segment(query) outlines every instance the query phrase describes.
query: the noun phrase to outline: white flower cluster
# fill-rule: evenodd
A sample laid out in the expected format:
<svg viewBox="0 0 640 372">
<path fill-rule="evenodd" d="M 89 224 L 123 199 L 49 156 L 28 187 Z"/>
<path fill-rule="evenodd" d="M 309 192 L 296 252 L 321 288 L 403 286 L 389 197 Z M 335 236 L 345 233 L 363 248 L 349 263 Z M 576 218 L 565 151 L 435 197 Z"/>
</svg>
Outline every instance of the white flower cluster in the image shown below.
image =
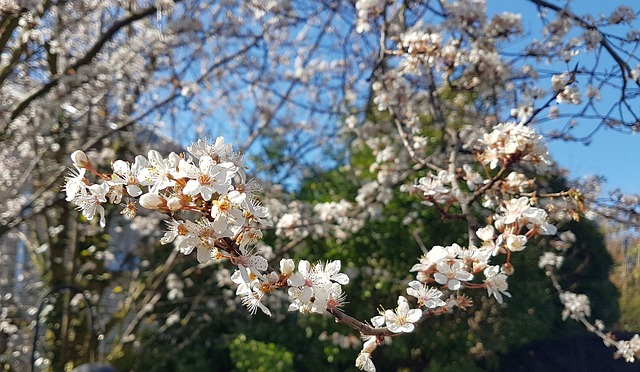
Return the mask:
<svg viewBox="0 0 640 372">
<path fill-rule="evenodd" d="M 622 357 L 628 362 L 634 362 L 636 356 L 640 355 L 640 335 L 636 334 L 629 340 L 622 340 L 615 342 L 615 346 L 618 349 L 614 355 Z"/>
<path fill-rule="evenodd" d="M 484 164 L 489 164 L 491 169 L 495 169 L 499 163 L 505 166 L 515 162 L 535 164 L 539 168 L 545 169 L 552 164 L 547 150 L 542 141 L 542 136 L 538 135 L 533 129 L 521 124 L 507 123 L 502 123 L 495 126 L 492 132 L 484 135 L 480 142 L 486 147 L 480 156 Z"/>
<path fill-rule="evenodd" d="M 355 5 L 357 13 L 356 26 L 356 32 L 361 33 L 367 32 L 371 30 L 371 25 L 369 22 L 370 19 L 379 15 L 382 11 L 385 4 L 386 0 L 358 0 Z"/>
<path fill-rule="evenodd" d="M 411 295 L 417 297 L 420 304 L 430 308 L 456 305 L 457 301 L 447 304 L 439 298 L 443 295 L 439 290 L 429 289 L 426 285 L 434 282 L 440 285 L 445 289 L 451 291 L 458 291 L 467 287 L 487 289 L 488 295 L 495 297 L 499 304 L 503 302 L 502 294 L 509 298 L 507 276 L 499 265 L 489 265 L 489 261 L 492 256 L 492 252 L 487 246 L 479 248 L 472 246 L 467 249 L 454 244 L 446 247 L 435 246 L 419 259 L 419 263 L 414 265 L 410 271 L 417 272 L 417 281 L 410 282 L 410 288 L 406 291 Z M 472 283 L 475 277 L 481 271 L 485 277 L 482 284 Z M 424 288 L 420 288 L 420 283 L 426 283 Z"/>
<path fill-rule="evenodd" d="M 489 225 L 477 231 L 477 236 L 484 242 L 483 246 L 490 248 L 493 255 L 500 253 L 516 252 L 524 249 L 529 237 L 539 235 L 555 235 L 557 231 L 556 227 L 548 222 L 548 217 L 547 212 L 543 209 L 531 206 L 531 200 L 527 197 L 521 197 L 504 201 L 499 210 L 493 217 L 494 222 L 493 226 Z M 495 231 L 500 233 L 494 241 Z M 526 226 L 527 232 L 524 234 L 521 233 Z"/>
<path fill-rule="evenodd" d="M 564 103 L 578 105 L 582 103 L 581 93 L 578 88 L 573 82 L 574 78 L 573 78 L 572 74 L 566 73 L 561 74 L 553 75 L 551 79 L 552 85 L 551 90 L 556 93 L 556 102 L 560 104 Z"/>
<path fill-rule="evenodd" d="M 65 189 L 68 201 L 75 203 L 87 219 L 91 220 L 96 214 L 100 214 L 100 225 L 105 226 L 104 208 L 101 203 L 119 204 L 125 199 L 123 214 L 132 218 L 136 216 L 138 204 L 147 209 L 159 211 L 172 217 L 167 222 L 168 230 L 161 242 L 165 244 L 173 241 L 182 253 L 189 254 L 196 248 L 198 261 L 205 263 L 218 256 L 218 247 L 225 238 L 232 239 L 237 246 L 234 253 L 237 257 L 243 253 L 239 250 L 260 240 L 262 233 L 256 224 L 266 224 L 269 211 L 259 203 L 254 193 L 261 188 L 253 179 L 247 182 L 242 155 L 233 151 L 232 146 L 224 143 L 224 137 L 218 137 L 214 143 L 200 140 L 186 148 L 191 155 L 171 153 L 165 158 L 158 151 L 150 150 L 147 157 L 137 156 L 133 164 L 120 160 L 112 162 L 112 174 L 102 174 L 97 171 L 85 153 L 78 151 L 71 154 L 75 169 L 66 179 Z M 194 220 L 176 218 L 180 212 L 194 212 L 199 217 Z M 96 175 L 101 182 L 92 185 L 85 177 L 87 171 Z"/>
<path fill-rule="evenodd" d="M 454 177 L 446 171 L 442 170 L 436 175 L 431 173 L 425 177 L 420 178 L 417 184 L 409 186 L 404 184 L 401 188 L 402 191 L 419 194 L 418 195 L 422 198 L 425 205 L 442 204 L 455 200 L 455 197 L 452 195 L 450 185 Z"/>
<path fill-rule="evenodd" d="M 563 262 L 564 258 L 563 256 L 559 256 L 555 254 L 552 252 L 544 252 L 540 257 L 539 259 L 538 266 L 540 269 L 544 269 L 548 266 L 555 268 L 560 268 Z"/>
<path fill-rule="evenodd" d="M 301 260 L 298 265 L 298 271 L 293 273 L 293 260 L 284 260 L 280 263 L 283 268 L 283 274 L 291 274 L 286 282 L 290 285 L 288 293 L 293 303 L 289 307 L 289 311 L 298 311 L 302 313 L 306 313 L 313 312 L 321 314 L 328 309 L 334 309 L 343 305 L 345 296 L 342 291 L 341 285 L 346 285 L 349 281 L 348 275 L 340 273 L 341 265 L 340 260 L 326 262 L 326 266 L 319 262 L 312 266 L 307 260 Z"/>
<path fill-rule="evenodd" d="M 147 157 L 137 156 L 133 165 L 119 159 L 112 163 L 113 174 L 100 174 L 83 151 L 74 151 L 72 158 L 75 168 L 66 179 L 65 189 L 68 201 L 74 202 L 89 220 L 99 213 L 102 227 L 105 223 L 103 202 L 117 204 L 125 201 L 123 213 L 133 219 L 136 215 L 138 206 L 168 214 L 167 230 L 160 242 L 164 244 L 173 242 L 180 251 L 187 255 L 196 250 L 199 263 L 207 263 L 212 259 L 227 259 L 238 268 L 230 279 L 238 285 L 236 293 L 253 314 L 260 308 L 267 315 L 272 314 L 262 301 L 265 295 L 281 288 L 287 289 L 292 303 L 288 310 L 306 313 L 322 313 L 341 307 L 346 299 L 341 286 L 349 282 L 348 276 L 340 271 L 341 261 L 312 264 L 305 260 L 299 262 L 297 272 L 293 260 L 281 259 L 279 272 L 269 268 L 267 259 L 251 248 L 263 235 L 258 225 L 268 225 L 269 210 L 258 202 L 255 193 L 261 189 L 254 180 L 247 181 L 242 155 L 233 151 L 232 146 L 225 143 L 221 136 L 213 143 L 200 140 L 187 148 L 190 155 L 171 153 L 166 159 L 155 150 L 150 150 Z M 184 285 L 175 274 L 167 276 L 168 299 L 182 298 Z M 348 209 L 344 203 L 334 203 L 325 209 L 316 211 L 323 219 L 332 219 L 329 212 L 341 208 Z M 95 185 L 85 178 L 87 171 L 94 174 L 100 181 Z"/>
<path fill-rule="evenodd" d="M 271 316 L 270 310 L 263 303 L 264 296 L 281 288 L 288 288 L 288 295 L 292 302 L 288 311 L 298 311 L 302 313 L 315 313 L 322 314 L 326 311 L 330 311 L 343 306 L 346 295 L 342 291 L 341 285 L 348 284 L 349 280 L 348 276 L 340 272 L 341 264 L 339 260 L 327 262 L 326 264 L 318 263 L 312 266 L 307 260 L 301 260 L 298 265 L 298 271 L 295 273 L 295 262 L 290 259 L 281 259 L 280 264 L 280 272 L 272 271 L 265 275 L 260 274 L 261 268 L 257 268 L 248 259 L 246 263 L 248 267 L 243 270 L 243 265 L 239 265 L 240 269 L 233 274 L 231 280 L 238 285 L 236 294 L 242 297 L 242 301 L 253 315 L 259 309 Z M 264 263 L 253 262 L 263 266 L 265 270 L 267 264 L 265 259 Z M 254 261 L 259 256 L 252 256 Z"/>
<path fill-rule="evenodd" d="M 435 65 L 440 58 L 442 46 L 442 34 L 437 31 L 433 31 L 423 26 L 421 22 L 410 28 L 399 36 L 398 48 L 403 54 L 403 62 L 408 66 L 423 65 Z M 411 73 L 421 74 L 421 69 L 410 69 Z"/>
<path fill-rule="evenodd" d="M 364 226 L 364 220 L 354 213 L 354 204 L 343 199 L 336 202 L 319 203 L 312 205 L 306 202 L 296 201 L 286 204 L 286 208 L 281 208 L 281 214 L 274 213 L 277 220 L 276 227 L 276 236 L 292 239 L 296 239 L 310 237 L 315 238 L 319 238 L 327 236 L 332 236 L 339 240 L 346 238 L 360 229 Z"/>
<path fill-rule="evenodd" d="M 562 303 L 565 307 L 562 313 L 563 320 L 565 320 L 569 317 L 576 320 L 580 321 L 581 318 L 588 317 L 592 314 L 591 313 L 589 298 L 583 294 L 576 294 L 571 292 L 565 291 L 567 292 L 561 292 L 559 296 Z"/>
</svg>

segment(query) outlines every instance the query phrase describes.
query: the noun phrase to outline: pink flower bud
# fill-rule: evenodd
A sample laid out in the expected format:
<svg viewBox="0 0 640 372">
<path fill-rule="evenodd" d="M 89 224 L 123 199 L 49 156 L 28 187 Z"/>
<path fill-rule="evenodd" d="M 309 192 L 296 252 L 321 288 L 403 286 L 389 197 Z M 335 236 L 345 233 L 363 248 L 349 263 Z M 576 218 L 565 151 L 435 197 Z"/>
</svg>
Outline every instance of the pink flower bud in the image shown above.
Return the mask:
<svg viewBox="0 0 640 372">
<path fill-rule="evenodd" d="M 164 209 L 167 205 L 166 200 L 157 194 L 150 193 L 146 193 L 140 197 L 139 202 L 141 206 L 147 209 L 156 210 Z"/>
</svg>

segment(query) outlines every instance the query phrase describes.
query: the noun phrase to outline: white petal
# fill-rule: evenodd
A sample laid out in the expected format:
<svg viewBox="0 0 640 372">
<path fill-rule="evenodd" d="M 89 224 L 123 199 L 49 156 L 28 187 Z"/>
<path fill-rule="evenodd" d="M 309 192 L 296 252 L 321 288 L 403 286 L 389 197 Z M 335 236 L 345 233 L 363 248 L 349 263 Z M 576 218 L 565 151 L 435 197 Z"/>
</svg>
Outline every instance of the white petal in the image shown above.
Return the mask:
<svg viewBox="0 0 640 372">
<path fill-rule="evenodd" d="M 189 180 L 183 190 L 183 194 L 192 196 L 193 195 L 197 194 L 199 191 L 200 185 L 198 181 L 196 180 Z"/>
<path fill-rule="evenodd" d="M 211 253 L 210 249 L 201 247 L 198 247 L 197 252 L 197 258 L 200 263 L 206 263 L 210 261 L 211 257 Z"/>
<path fill-rule="evenodd" d="M 125 161 L 121 160 L 116 160 L 112 165 L 113 172 L 119 175 L 126 176 L 130 173 L 129 167 Z"/>
<path fill-rule="evenodd" d="M 346 274 L 342 273 L 338 273 L 340 274 L 334 275 L 331 278 L 331 279 L 336 282 L 340 284 L 345 285 L 349 283 L 349 278 Z"/>
<path fill-rule="evenodd" d="M 289 286 L 290 285 L 295 287 L 304 285 L 305 281 L 305 279 L 303 275 L 299 272 L 294 274 L 288 279 Z"/>
<path fill-rule="evenodd" d="M 203 199 L 207 201 L 211 199 L 212 197 L 213 191 L 211 187 L 203 186 L 199 188 L 200 194 L 202 195 Z"/>
<path fill-rule="evenodd" d="M 253 256 L 249 258 L 250 265 L 251 267 L 256 269 L 260 271 L 264 271 L 267 270 L 268 266 L 268 262 L 264 257 L 258 256 Z"/>
<path fill-rule="evenodd" d="M 418 321 L 422 316 L 422 311 L 418 309 L 411 309 L 410 311 L 409 309 L 408 315 L 406 318 L 408 322 L 414 323 Z"/>
<path fill-rule="evenodd" d="M 213 224 L 214 229 L 217 234 L 222 234 L 226 231 L 228 226 L 228 222 L 226 218 L 222 217 L 221 217 L 217 219 L 216 219 Z"/>
<path fill-rule="evenodd" d="M 376 316 L 372 318 L 371 319 L 371 324 L 375 327 L 380 327 L 384 326 L 385 322 L 385 317 L 383 316 Z"/>
<path fill-rule="evenodd" d="M 142 191 L 139 186 L 135 185 L 128 185 L 126 188 L 128 194 L 133 197 L 137 197 L 141 195 L 142 193 Z"/>
<path fill-rule="evenodd" d="M 339 273 L 339 272 L 341 268 L 341 261 L 339 260 L 334 260 L 336 261 L 331 261 L 326 264 L 325 272 L 331 276 L 332 275 Z"/>
<path fill-rule="evenodd" d="M 310 265 L 309 261 L 305 260 L 301 260 L 298 265 L 298 271 L 304 275 L 308 274 L 311 265 Z"/>
</svg>

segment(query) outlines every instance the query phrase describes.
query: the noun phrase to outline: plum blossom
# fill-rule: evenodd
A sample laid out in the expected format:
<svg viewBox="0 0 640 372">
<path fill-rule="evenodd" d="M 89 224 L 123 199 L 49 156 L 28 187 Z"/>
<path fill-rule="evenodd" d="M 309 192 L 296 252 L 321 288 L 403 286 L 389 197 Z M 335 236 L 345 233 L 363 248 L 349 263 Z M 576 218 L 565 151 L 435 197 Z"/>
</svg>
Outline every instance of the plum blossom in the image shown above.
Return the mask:
<svg viewBox="0 0 640 372">
<path fill-rule="evenodd" d="M 434 274 L 434 278 L 438 284 L 446 285 L 449 290 L 457 290 L 461 288 L 464 281 L 469 281 L 473 279 L 473 274 L 469 273 L 462 261 L 456 261 L 450 264 L 449 262 L 441 261 L 436 264 L 436 271 Z"/>
<path fill-rule="evenodd" d="M 312 266 L 307 260 L 301 260 L 298 265 L 298 271 L 288 278 L 288 283 L 290 286 L 288 293 L 293 302 L 289 307 L 289 311 L 311 312 L 324 313 L 327 307 L 327 303 L 332 296 L 335 300 L 341 297 L 341 291 L 334 287 L 333 284 L 343 285 L 348 284 L 349 280 L 347 275 L 339 272 L 342 264 L 339 260 L 327 262 L 326 266 L 319 262 Z"/>
<path fill-rule="evenodd" d="M 196 248 L 197 252 L 197 258 L 200 263 L 208 263 L 217 252 L 215 245 L 218 238 L 212 222 L 204 218 L 199 220 L 195 223 L 190 221 L 185 221 L 185 227 L 186 229 L 185 238 L 180 241 L 177 246 L 181 253 L 188 255 Z"/>
<path fill-rule="evenodd" d="M 177 175 L 177 168 L 178 164 L 181 159 L 178 155 L 172 152 L 165 160 L 157 150 L 150 150 L 147 157 L 149 166 L 139 170 L 138 175 L 138 179 L 142 185 L 146 185 L 151 186 L 149 191 L 152 193 L 156 193 L 159 191 L 175 185 L 175 179 Z"/>
<path fill-rule="evenodd" d="M 445 305 L 445 302 L 440 298 L 444 295 L 442 292 L 434 288 L 428 287 L 418 281 L 411 281 L 409 284 L 409 288 L 407 288 L 407 293 L 411 296 L 416 297 L 418 300 L 419 306 L 424 306 L 427 308 L 435 308 L 440 307 Z"/>
<path fill-rule="evenodd" d="M 509 297 L 512 295 L 506 290 L 508 289 L 507 276 L 500 271 L 500 266 L 496 265 L 485 268 L 484 272 L 485 278 L 484 283 L 489 295 L 495 297 L 498 303 L 503 304 L 503 299 L 502 295 Z"/>
<path fill-rule="evenodd" d="M 552 164 L 546 148 L 542 143 L 542 137 L 532 129 L 522 124 L 508 123 L 502 123 L 495 126 L 491 132 L 484 135 L 479 142 L 484 146 L 484 150 L 480 155 L 480 159 L 492 169 L 495 169 L 500 162 L 504 165 L 516 160 L 522 163 L 529 163 L 537 165 L 542 171 Z"/>
<path fill-rule="evenodd" d="M 193 155 L 197 160 L 204 156 L 208 156 L 218 162 L 217 158 L 218 159 L 222 159 L 224 158 L 233 152 L 233 148 L 231 144 L 225 143 L 224 137 L 220 136 L 216 138 L 214 143 L 200 139 L 196 142 L 187 147 L 187 151 Z"/>
<path fill-rule="evenodd" d="M 66 193 L 66 201 L 73 201 L 77 195 L 81 194 L 86 191 L 87 186 L 84 180 L 86 169 L 82 168 L 75 167 L 75 169 L 70 169 L 68 176 L 65 177 L 65 184 L 63 188 Z"/>
<path fill-rule="evenodd" d="M 634 362 L 636 357 L 640 352 L 640 335 L 636 334 L 629 340 L 620 340 L 615 343 L 616 348 L 618 349 L 615 354 L 623 358 L 628 362 Z"/>
<path fill-rule="evenodd" d="M 521 197 L 519 198 L 505 201 L 504 205 L 500 207 L 500 211 L 504 213 L 504 214 L 497 216 L 496 219 L 501 221 L 505 224 L 513 224 L 521 221 L 528 216 L 531 216 L 534 212 L 530 205 L 530 201 L 528 197 Z"/>
<path fill-rule="evenodd" d="M 214 219 L 214 225 L 217 233 L 223 236 L 228 236 L 235 235 L 237 229 L 244 225 L 245 221 L 244 212 L 240 204 L 245 200 L 245 195 L 236 191 L 231 191 L 229 194 L 220 196 L 217 200 L 212 200 L 211 215 Z M 229 226 L 231 228 L 228 232 Z"/>
<path fill-rule="evenodd" d="M 251 281 L 250 274 L 256 277 L 262 277 L 262 272 L 266 271 L 268 267 L 268 261 L 263 257 L 253 252 L 248 251 L 245 247 L 240 247 L 241 255 L 233 259 L 234 264 L 238 266 L 240 272 L 243 279 L 248 283 Z"/>
<path fill-rule="evenodd" d="M 189 163 L 183 159 L 180 160 L 179 167 L 180 175 L 189 179 L 183 190 L 183 194 L 192 196 L 200 194 L 205 201 L 211 200 L 213 194 L 226 195 L 231 185 L 231 176 L 235 171 L 233 163 L 228 162 L 222 163 L 217 163 L 208 155 L 204 155 L 199 160 L 199 167 Z"/>
<path fill-rule="evenodd" d="M 359 354 L 357 358 L 355 363 L 356 367 L 367 372 L 375 372 L 376 368 L 374 364 L 371 359 L 371 355 L 373 351 L 377 348 L 378 344 L 376 338 L 371 336 L 365 336 L 362 350 Z"/>
<path fill-rule="evenodd" d="M 565 308 L 562 312 L 562 317 L 564 321 L 568 317 L 579 321 L 583 317 L 589 317 L 591 314 L 590 303 L 589 299 L 586 295 L 582 294 L 577 294 L 570 292 L 567 291 L 560 293 L 560 299 Z"/>
<path fill-rule="evenodd" d="M 82 193 L 74 197 L 73 201 L 78 207 L 82 211 L 82 215 L 88 220 L 92 220 L 96 213 L 100 215 L 100 224 L 103 228 L 106 224 L 105 213 L 104 207 L 99 203 L 103 203 L 107 201 L 106 196 L 109 190 L 109 186 L 105 183 L 88 186 Z"/>
<path fill-rule="evenodd" d="M 425 254 L 419 258 L 419 263 L 412 266 L 410 270 L 411 272 L 420 271 L 428 271 L 438 263 L 448 257 L 450 257 L 450 254 L 446 248 L 442 246 L 434 246 Z"/>
<path fill-rule="evenodd" d="M 395 333 L 409 333 L 413 331 L 415 327 L 414 323 L 418 321 L 422 316 L 422 311 L 418 309 L 410 309 L 408 302 L 404 296 L 398 296 L 398 306 L 395 311 L 391 310 L 387 310 L 384 312 L 384 316 L 386 323 L 388 329 Z"/>
<path fill-rule="evenodd" d="M 175 241 L 179 237 L 184 237 L 189 231 L 185 225 L 185 221 L 180 221 L 173 219 L 165 221 L 168 229 L 160 240 L 161 244 L 167 244 Z"/>
<path fill-rule="evenodd" d="M 127 194 L 133 197 L 139 197 L 143 192 L 139 185 L 138 175 L 141 170 L 148 167 L 150 165 L 145 158 L 140 155 L 136 156 L 134 164 L 131 165 L 124 161 L 120 160 L 115 161 L 112 165 L 113 173 L 110 183 L 114 185 L 125 185 Z"/>
</svg>

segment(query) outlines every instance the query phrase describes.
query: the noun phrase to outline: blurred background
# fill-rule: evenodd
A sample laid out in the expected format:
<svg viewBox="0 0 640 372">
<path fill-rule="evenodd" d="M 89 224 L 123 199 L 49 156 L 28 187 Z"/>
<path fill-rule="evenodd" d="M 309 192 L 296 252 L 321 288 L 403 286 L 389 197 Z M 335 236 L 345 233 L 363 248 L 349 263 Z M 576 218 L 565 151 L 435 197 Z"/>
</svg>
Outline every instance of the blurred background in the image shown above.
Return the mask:
<svg viewBox="0 0 640 372">
<path fill-rule="evenodd" d="M 250 315 L 236 297 L 229 266 L 222 263 L 198 264 L 194 256 L 179 255 L 172 245 L 158 244 L 166 228 L 159 213 L 144 213 L 129 221 L 116 205 L 107 207 L 107 227 L 86 220 L 66 201 L 62 187 L 73 150 L 84 149 L 101 171 L 108 171 L 110 162 L 155 150 L 181 153 L 193 140 L 223 136 L 248 158 L 249 174 L 263 182 L 264 203 L 271 208 L 273 225 L 258 248 L 269 259 L 341 260 L 348 276 L 346 311 L 359 319 L 369 319 L 381 303 L 391 307 L 413 277 L 408 271 L 427 246 L 467 243 L 465 225 L 448 220 L 397 188 L 379 187 L 375 146 L 392 146 L 385 141 L 372 142 L 362 132 L 373 131 L 390 142 L 399 141 L 388 116 L 377 111 L 373 85 L 385 70 L 399 66 L 380 46 L 394 50 L 398 35 L 414 27 L 440 33 L 443 42 L 460 39 L 460 49 L 474 54 L 480 32 L 488 33 L 492 17 L 507 11 L 521 14 L 522 30 L 503 40 L 495 34 L 496 63 L 503 72 L 488 84 L 434 91 L 455 123 L 487 127 L 540 108 L 531 124 L 549 141 L 555 171 L 535 179 L 550 189 L 577 188 L 583 192 L 590 213 L 558 229 L 573 232 L 559 276 L 565 289 L 591 297 L 592 317 L 616 332 L 640 331 L 640 238 L 638 231 L 640 164 L 637 111 L 638 38 L 637 12 L 618 19 L 617 7 L 636 4 L 626 1 L 595 2 L 527 1 L 449 2 L 459 7 L 469 3 L 487 12 L 474 23 L 461 23 L 454 8 L 441 1 L 389 1 L 141 0 L 0 0 L 0 368 L 9 371 L 42 370 L 69 371 L 85 363 L 102 363 L 121 371 L 304 371 L 351 370 L 362 345 L 360 335 L 328 316 L 289 314 L 286 296 L 272 296 L 268 305 L 274 316 Z M 425 322 L 417 332 L 390 340 L 373 357 L 379 370 L 502 370 L 522 367 L 525 355 L 552 355 L 546 348 L 568 350 L 570 344 L 592 345 L 580 323 L 561 320 L 562 306 L 543 271 L 536 267 L 543 239 L 512 260 L 517 269 L 510 281 L 511 298 L 501 305 L 476 292 L 473 311 L 444 315 Z M 583 101 L 569 108 L 557 106 L 550 88 L 553 74 L 575 70 Z M 345 221 L 319 216 L 315 205 L 344 201 L 368 206 L 367 216 L 352 230 Z M 460 82 L 471 68 L 488 75 L 488 67 L 470 58 L 447 79 L 438 74 L 410 82 L 414 90 Z M 425 148 L 435 155 L 448 145 L 426 106 L 421 118 L 432 140 Z M 631 368 L 599 348 L 591 353 L 609 368 Z M 603 29 L 596 46 L 584 41 L 585 25 L 572 16 Z M 563 362 L 554 354 L 551 365 L 574 365 L 587 357 L 568 351 Z M 360 199 L 365 185 L 381 188 L 370 201 Z M 307 223 L 293 228 L 282 221 L 295 213 Z M 395 181 L 398 186 L 426 173 L 422 169 Z M 584 96 L 588 86 L 598 86 L 599 95 Z M 530 360 L 531 369 L 553 368 Z"/>
</svg>

